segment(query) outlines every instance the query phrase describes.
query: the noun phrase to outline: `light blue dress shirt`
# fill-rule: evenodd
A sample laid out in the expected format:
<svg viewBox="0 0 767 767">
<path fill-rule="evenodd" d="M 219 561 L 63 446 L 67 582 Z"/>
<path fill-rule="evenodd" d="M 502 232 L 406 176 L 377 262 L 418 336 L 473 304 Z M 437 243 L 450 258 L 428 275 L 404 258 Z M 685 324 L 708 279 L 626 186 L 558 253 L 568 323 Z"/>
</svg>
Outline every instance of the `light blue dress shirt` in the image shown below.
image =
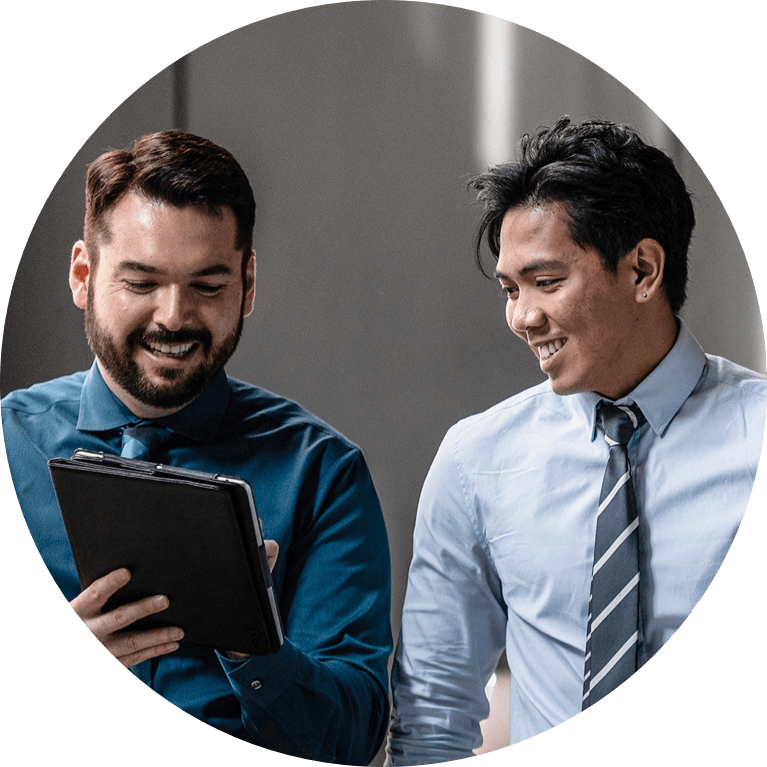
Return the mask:
<svg viewBox="0 0 767 767">
<path fill-rule="evenodd" d="M 489 708 L 484 689 L 505 646 L 510 673 L 510 744 L 532 737 L 581 711 L 587 616 L 598 500 L 609 446 L 597 436 L 596 407 L 601 398 L 593 392 L 559 397 L 546 381 L 450 428 L 427 476 L 419 505 L 401 633 L 393 669 L 394 705 L 389 750 L 393 764 L 423 764 L 468 757 L 481 742 L 480 725 Z M 628 444 L 640 517 L 640 664 L 651 658 L 685 620 L 717 572 L 737 530 L 752 489 L 763 439 L 767 378 L 721 358 L 705 355 L 683 323 L 675 346 L 653 372 L 621 402 L 638 404 L 647 419 Z"/>
</svg>

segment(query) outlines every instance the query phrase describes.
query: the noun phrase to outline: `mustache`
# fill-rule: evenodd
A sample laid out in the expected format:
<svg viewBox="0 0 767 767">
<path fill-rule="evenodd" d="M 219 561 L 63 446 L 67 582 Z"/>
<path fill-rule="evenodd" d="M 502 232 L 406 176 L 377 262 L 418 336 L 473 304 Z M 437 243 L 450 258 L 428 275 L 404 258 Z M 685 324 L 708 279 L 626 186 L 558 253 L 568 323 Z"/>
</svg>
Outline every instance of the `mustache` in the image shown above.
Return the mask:
<svg viewBox="0 0 767 767">
<path fill-rule="evenodd" d="M 183 328 L 177 331 L 169 331 L 161 328 L 151 329 L 141 328 L 133 331 L 126 340 L 129 345 L 134 346 L 140 344 L 183 344 L 197 342 L 204 348 L 209 348 L 212 343 L 211 333 L 206 329 Z"/>
</svg>

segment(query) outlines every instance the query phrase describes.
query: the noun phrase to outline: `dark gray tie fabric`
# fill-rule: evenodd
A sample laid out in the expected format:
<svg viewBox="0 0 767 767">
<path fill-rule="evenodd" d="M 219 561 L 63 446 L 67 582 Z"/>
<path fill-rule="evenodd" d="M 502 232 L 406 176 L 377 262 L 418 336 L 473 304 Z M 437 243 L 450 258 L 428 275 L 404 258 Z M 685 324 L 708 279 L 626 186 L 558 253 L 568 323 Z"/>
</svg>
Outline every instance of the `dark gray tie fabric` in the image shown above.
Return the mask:
<svg viewBox="0 0 767 767">
<path fill-rule="evenodd" d="M 122 437 L 121 457 L 149 460 L 152 456 L 171 436 L 171 430 L 161 426 L 150 420 L 143 420 L 125 427 Z"/>
<path fill-rule="evenodd" d="M 636 671 L 638 656 L 639 590 L 638 515 L 626 444 L 644 419 L 637 406 L 617 406 L 603 401 L 599 406 L 598 416 L 610 451 L 599 502 L 588 623 L 582 709 L 592 705 L 617 687 Z"/>
</svg>

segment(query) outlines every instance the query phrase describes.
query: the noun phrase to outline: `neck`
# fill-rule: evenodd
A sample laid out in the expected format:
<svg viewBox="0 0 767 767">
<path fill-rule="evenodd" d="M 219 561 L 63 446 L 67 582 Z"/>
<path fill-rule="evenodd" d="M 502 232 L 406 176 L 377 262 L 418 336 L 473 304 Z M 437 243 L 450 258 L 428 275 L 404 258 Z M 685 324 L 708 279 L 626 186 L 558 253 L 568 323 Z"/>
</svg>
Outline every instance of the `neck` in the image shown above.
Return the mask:
<svg viewBox="0 0 767 767">
<path fill-rule="evenodd" d="M 610 393 L 598 393 L 612 400 L 617 400 L 627 395 L 637 387 L 643 380 L 647 378 L 673 348 L 679 333 L 679 323 L 675 316 L 668 310 L 647 317 L 637 335 L 635 362 L 620 386 Z"/>
</svg>

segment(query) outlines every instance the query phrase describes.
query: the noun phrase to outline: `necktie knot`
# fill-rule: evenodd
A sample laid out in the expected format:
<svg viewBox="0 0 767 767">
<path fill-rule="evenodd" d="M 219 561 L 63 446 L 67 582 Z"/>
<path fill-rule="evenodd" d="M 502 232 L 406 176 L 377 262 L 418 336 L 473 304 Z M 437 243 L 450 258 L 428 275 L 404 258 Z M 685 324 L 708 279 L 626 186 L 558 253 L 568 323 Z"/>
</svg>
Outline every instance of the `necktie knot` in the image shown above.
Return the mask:
<svg viewBox="0 0 767 767">
<path fill-rule="evenodd" d="M 121 456 L 143 460 L 149 460 L 152 454 L 156 452 L 170 438 L 172 431 L 150 420 L 144 420 L 129 425 L 123 430 Z"/>
<path fill-rule="evenodd" d="M 599 406 L 598 414 L 605 436 L 606 441 L 611 445 L 627 445 L 633 433 L 644 420 L 641 410 L 635 405 L 628 406 L 624 405 L 618 406 L 603 401 Z"/>
</svg>

